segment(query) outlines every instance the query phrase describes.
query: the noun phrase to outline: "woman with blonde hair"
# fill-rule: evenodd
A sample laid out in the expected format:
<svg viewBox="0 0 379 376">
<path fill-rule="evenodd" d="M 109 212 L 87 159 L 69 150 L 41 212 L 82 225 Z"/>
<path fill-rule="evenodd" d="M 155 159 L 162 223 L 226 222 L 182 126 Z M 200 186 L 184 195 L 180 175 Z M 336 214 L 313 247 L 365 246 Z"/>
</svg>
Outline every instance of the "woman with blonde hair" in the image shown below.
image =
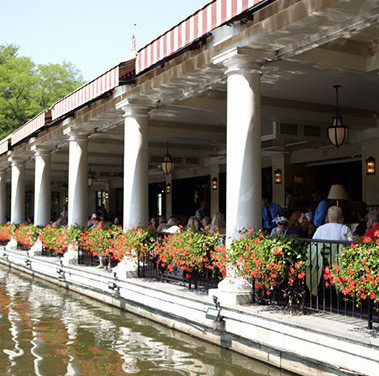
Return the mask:
<svg viewBox="0 0 379 376">
<path fill-rule="evenodd" d="M 187 230 L 195 232 L 199 230 L 200 224 L 200 223 L 197 217 L 196 216 L 193 216 L 189 217 L 186 228 Z"/>
<path fill-rule="evenodd" d="M 213 215 L 210 228 L 213 232 L 221 234 L 225 234 L 225 228 L 226 226 L 224 216 L 220 213 L 218 212 Z"/>
</svg>

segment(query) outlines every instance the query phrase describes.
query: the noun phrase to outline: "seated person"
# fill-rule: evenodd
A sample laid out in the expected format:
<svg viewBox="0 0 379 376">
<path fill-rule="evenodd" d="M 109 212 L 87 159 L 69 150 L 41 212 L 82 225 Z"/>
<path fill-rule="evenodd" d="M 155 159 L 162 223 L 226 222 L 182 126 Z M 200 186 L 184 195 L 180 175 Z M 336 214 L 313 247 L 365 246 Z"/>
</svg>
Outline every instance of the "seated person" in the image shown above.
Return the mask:
<svg viewBox="0 0 379 376">
<path fill-rule="evenodd" d="M 352 241 L 352 235 L 351 231 L 349 227 L 343 224 L 343 217 L 341 208 L 336 206 L 332 206 L 327 210 L 327 215 L 328 223 L 325 224 L 318 227 L 314 235 L 313 234 L 313 239 L 321 240 L 342 241 Z"/>
<path fill-rule="evenodd" d="M 157 231 L 159 232 L 163 232 L 163 231 L 167 224 L 165 216 L 162 215 L 158 217 L 158 222 Z"/>
<path fill-rule="evenodd" d="M 186 228 L 187 230 L 195 232 L 199 230 L 200 226 L 200 223 L 197 217 L 195 216 L 191 216 L 188 220 Z"/>
<path fill-rule="evenodd" d="M 173 217 L 170 217 L 168 221 L 162 232 L 167 233 L 172 233 L 170 234 L 176 233 L 180 231 L 180 226 L 179 228 L 180 222 L 177 218 Z"/>
<path fill-rule="evenodd" d="M 267 197 L 266 196 L 262 196 L 261 206 L 262 206 L 261 210 L 262 220 L 262 226 L 264 231 L 268 231 L 270 233 L 273 226 L 272 220 L 276 217 L 279 216 L 283 216 L 283 212 L 281 206 L 275 203 L 269 203 L 269 201 Z"/>
<path fill-rule="evenodd" d="M 286 217 L 278 216 L 280 217 L 276 217 L 273 222 L 277 223 L 276 224 L 276 227 L 273 228 L 270 234 L 270 236 L 285 236 L 287 232 L 287 229 L 288 221 Z"/>
<path fill-rule="evenodd" d="M 211 218 L 208 216 L 204 216 L 201 220 L 201 227 L 204 231 L 204 229 L 208 229 L 210 225 L 211 221 Z"/>
<path fill-rule="evenodd" d="M 301 238 L 305 238 L 308 237 L 308 232 L 306 227 L 307 223 L 307 219 L 304 212 L 300 211 L 294 211 L 290 218 L 287 233 L 287 235 L 295 235 Z"/>
<path fill-rule="evenodd" d="M 367 229 L 364 235 L 364 236 L 371 237 L 378 236 L 379 234 L 379 212 L 377 211 L 373 211 L 368 214 L 367 227 Z"/>
<path fill-rule="evenodd" d="M 224 217 L 222 213 L 217 212 L 217 213 L 214 214 L 212 218 L 210 228 L 213 232 L 221 234 L 225 234 L 226 226 Z"/>
</svg>

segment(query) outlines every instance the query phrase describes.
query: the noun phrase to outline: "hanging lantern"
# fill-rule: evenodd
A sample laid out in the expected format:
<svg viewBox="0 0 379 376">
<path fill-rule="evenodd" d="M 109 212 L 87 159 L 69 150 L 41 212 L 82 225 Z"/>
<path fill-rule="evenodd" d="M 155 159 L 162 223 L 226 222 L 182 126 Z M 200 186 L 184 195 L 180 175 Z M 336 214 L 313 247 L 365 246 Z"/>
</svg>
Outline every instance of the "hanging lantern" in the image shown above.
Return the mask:
<svg viewBox="0 0 379 376">
<path fill-rule="evenodd" d="M 343 124 L 342 116 L 339 111 L 338 98 L 338 89 L 341 85 L 335 85 L 333 86 L 336 90 L 336 100 L 335 115 L 333 118 L 333 124 L 327 128 L 328 132 L 328 137 L 331 144 L 337 147 L 337 148 L 341 146 L 344 142 L 347 137 L 348 131 L 348 127 Z"/>
<path fill-rule="evenodd" d="M 93 186 L 95 181 L 95 178 L 93 174 L 92 175 L 91 166 L 90 164 L 89 168 L 89 172 L 88 176 L 87 181 L 88 186 Z"/>
<path fill-rule="evenodd" d="M 170 156 L 168 152 L 168 140 L 167 143 L 167 151 L 165 156 L 162 162 L 161 163 L 161 167 L 163 171 L 166 175 L 171 175 L 174 169 L 174 162 L 172 161 Z"/>
</svg>

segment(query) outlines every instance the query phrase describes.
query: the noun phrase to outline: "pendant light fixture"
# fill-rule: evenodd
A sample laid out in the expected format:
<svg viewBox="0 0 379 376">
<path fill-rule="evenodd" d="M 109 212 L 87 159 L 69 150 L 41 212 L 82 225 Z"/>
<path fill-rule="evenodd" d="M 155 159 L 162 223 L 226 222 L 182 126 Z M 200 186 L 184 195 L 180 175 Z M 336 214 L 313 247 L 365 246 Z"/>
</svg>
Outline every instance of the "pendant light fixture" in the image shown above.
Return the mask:
<svg viewBox="0 0 379 376">
<path fill-rule="evenodd" d="M 341 146 L 344 142 L 347 137 L 348 131 L 348 127 L 343 124 L 342 116 L 339 111 L 338 96 L 338 89 L 342 86 L 338 85 L 337 85 L 332 86 L 336 89 L 336 100 L 335 115 L 333 118 L 333 124 L 327 128 L 328 130 L 328 137 L 331 144 L 337 147 L 337 148 Z"/>
<path fill-rule="evenodd" d="M 167 142 L 167 147 L 166 154 L 162 162 L 161 163 L 161 167 L 163 171 L 166 175 L 171 175 L 174 169 L 174 163 L 171 158 L 168 151 L 168 140 Z"/>
<path fill-rule="evenodd" d="M 89 172 L 87 181 L 88 185 L 89 186 L 93 186 L 95 181 L 95 178 L 91 170 L 91 165 L 89 165 Z"/>
</svg>

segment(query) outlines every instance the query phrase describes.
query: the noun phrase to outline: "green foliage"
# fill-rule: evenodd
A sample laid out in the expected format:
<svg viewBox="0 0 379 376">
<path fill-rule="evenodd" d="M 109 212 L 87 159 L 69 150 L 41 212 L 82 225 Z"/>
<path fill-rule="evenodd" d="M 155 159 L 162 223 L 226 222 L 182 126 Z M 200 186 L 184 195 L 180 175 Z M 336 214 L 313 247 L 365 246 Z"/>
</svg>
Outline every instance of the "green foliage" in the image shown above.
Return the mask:
<svg viewBox="0 0 379 376">
<path fill-rule="evenodd" d="M 80 73 L 71 63 L 39 65 L 37 66 L 27 57 L 22 57 L 18 56 L 18 47 L 14 45 L 0 45 L 0 140 L 36 115 L 51 105 L 83 84 L 83 79 Z"/>
<path fill-rule="evenodd" d="M 151 228 L 142 227 L 137 227 L 125 231 L 121 231 L 114 236 L 110 243 L 110 249 L 112 252 L 114 259 L 121 260 L 125 257 L 129 257 L 136 258 L 141 257 L 152 249 L 153 249 L 156 241 L 157 235 L 157 231 Z"/>
<path fill-rule="evenodd" d="M 16 225 L 12 224 L 0 224 L 0 241 L 5 242 L 9 241 L 12 237 L 16 228 Z"/>
<path fill-rule="evenodd" d="M 290 307 L 296 302 L 299 303 L 304 292 L 304 282 L 306 263 L 306 244 L 296 237 L 267 237 L 261 231 L 256 232 L 250 230 L 242 234 L 241 238 L 233 241 L 230 248 L 229 257 L 229 261 L 233 265 L 238 274 L 247 279 L 252 278 L 257 289 L 264 289 L 268 296 L 274 288 L 280 288 Z"/>
<path fill-rule="evenodd" d="M 194 270 L 201 270 L 204 266 L 211 268 L 211 250 L 215 248 L 220 241 L 220 235 L 204 231 L 200 232 L 182 231 L 181 232 L 170 234 L 159 244 L 155 248 L 155 253 L 159 255 L 158 262 L 165 266 L 167 265 L 169 272 L 174 267 L 178 266 L 184 271 L 188 273 L 192 272 Z"/>
<path fill-rule="evenodd" d="M 379 303 L 379 259 L 378 255 L 379 247 L 379 239 L 365 237 L 363 240 L 343 249 L 338 261 L 331 266 L 325 268 L 324 276 L 327 286 L 330 284 L 334 285 L 339 289 L 341 293 L 347 297 L 354 298 L 358 307 L 363 300 L 370 299 L 375 303 Z"/>
<path fill-rule="evenodd" d="M 43 247 L 56 253 L 63 254 L 68 248 L 69 244 L 75 245 L 79 243 L 79 240 L 84 229 L 77 227 L 66 228 L 59 226 L 49 225 L 40 229 L 39 238 L 41 240 Z"/>
</svg>

